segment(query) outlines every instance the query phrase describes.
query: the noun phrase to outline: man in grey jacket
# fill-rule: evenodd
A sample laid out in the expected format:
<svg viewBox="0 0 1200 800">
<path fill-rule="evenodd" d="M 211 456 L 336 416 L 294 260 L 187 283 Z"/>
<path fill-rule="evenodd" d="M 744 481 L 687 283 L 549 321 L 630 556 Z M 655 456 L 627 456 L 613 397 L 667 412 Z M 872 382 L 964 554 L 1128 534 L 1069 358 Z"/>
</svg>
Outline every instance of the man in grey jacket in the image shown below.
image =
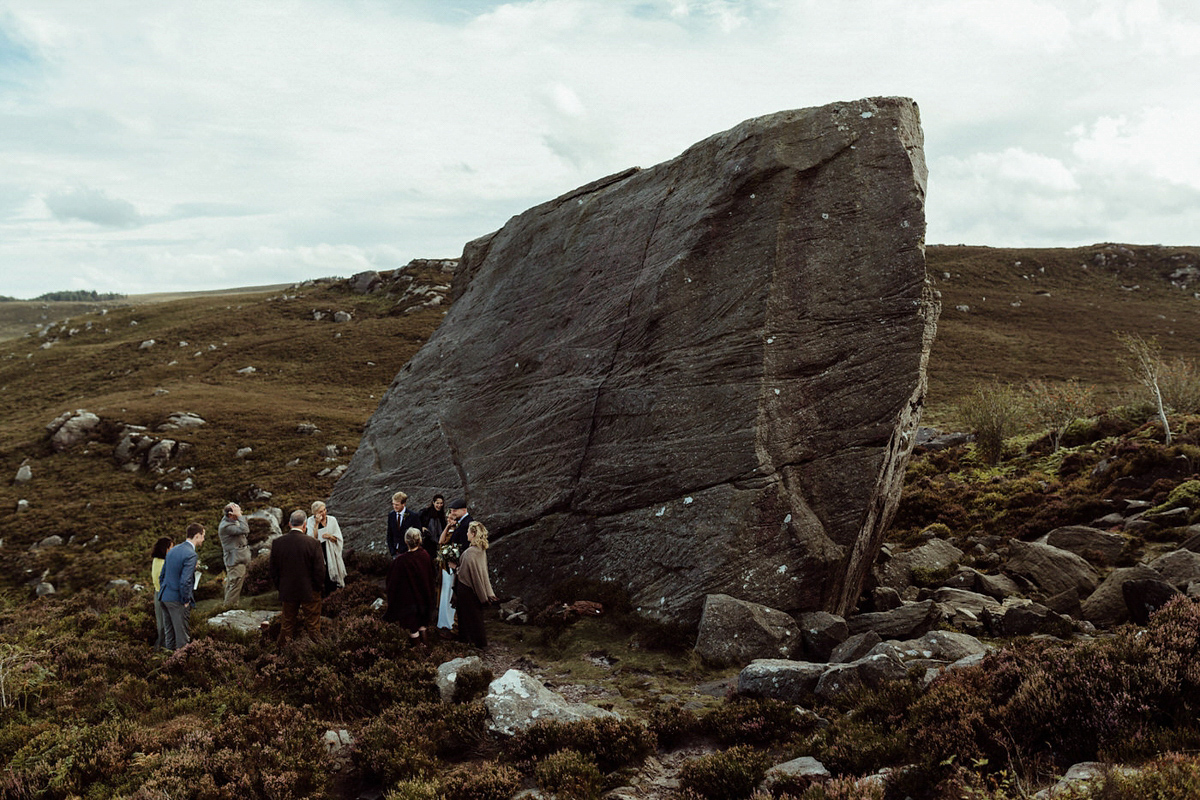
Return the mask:
<svg viewBox="0 0 1200 800">
<path fill-rule="evenodd" d="M 223 552 L 223 559 L 226 570 L 224 603 L 228 606 L 236 605 L 239 601 L 251 556 L 247 541 L 249 526 L 239 505 L 231 502 L 224 509 L 224 515 L 218 527 L 218 533 Z"/>
</svg>

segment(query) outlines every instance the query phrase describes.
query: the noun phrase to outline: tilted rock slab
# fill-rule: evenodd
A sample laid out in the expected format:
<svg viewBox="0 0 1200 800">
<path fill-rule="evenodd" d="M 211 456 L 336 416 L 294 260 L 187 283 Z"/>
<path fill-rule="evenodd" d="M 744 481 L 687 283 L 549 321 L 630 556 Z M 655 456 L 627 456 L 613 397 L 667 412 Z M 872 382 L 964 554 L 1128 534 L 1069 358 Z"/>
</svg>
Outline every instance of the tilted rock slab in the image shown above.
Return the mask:
<svg viewBox="0 0 1200 800">
<path fill-rule="evenodd" d="M 381 548 L 391 492 L 403 489 L 419 508 L 436 492 L 465 495 L 474 516 L 492 531 L 491 566 L 497 591 L 539 603 L 554 582 L 575 576 L 617 581 L 630 589 L 636 607 L 661 617 L 696 621 L 706 594 L 726 593 L 784 610 L 851 611 L 897 503 L 925 391 L 925 365 L 939 309 L 926 282 L 923 242 L 926 175 L 918 110 L 908 98 L 876 98 L 758 117 L 704 140 L 669 162 L 601 179 L 512 218 L 500 231 L 467 244 L 451 290 L 455 301 L 439 329 L 394 379 L 329 501 L 351 546 Z"/>
</svg>

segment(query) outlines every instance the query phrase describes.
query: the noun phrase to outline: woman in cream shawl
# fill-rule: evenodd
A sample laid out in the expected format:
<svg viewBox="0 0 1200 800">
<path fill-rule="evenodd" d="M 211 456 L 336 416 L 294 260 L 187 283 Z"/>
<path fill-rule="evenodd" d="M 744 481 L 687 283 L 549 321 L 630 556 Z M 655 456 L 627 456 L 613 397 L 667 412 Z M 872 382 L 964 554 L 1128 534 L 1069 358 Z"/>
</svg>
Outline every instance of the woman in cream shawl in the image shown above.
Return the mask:
<svg viewBox="0 0 1200 800">
<path fill-rule="evenodd" d="M 488 574 L 486 551 L 488 547 L 488 531 L 480 522 L 473 521 L 469 524 L 467 536 L 470 545 L 462 554 L 457 576 L 457 585 L 455 589 L 456 608 L 458 612 L 459 636 L 461 640 L 482 648 L 487 646 L 486 634 L 484 625 L 483 606 L 497 601 L 492 588 Z"/>
<path fill-rule="evenodd" d="M 337 588 L 343 588 L 345 584 L 346 570 L 343 559 L 343 536 L 336 518 L 328 515 L 325 502 L 315 501 L 311 507 L 312 513 L 307 522 L 307 534 L 317 539 L 322 544 L 327 572 L 323 596 L 327 596 Z"/>
</svg>

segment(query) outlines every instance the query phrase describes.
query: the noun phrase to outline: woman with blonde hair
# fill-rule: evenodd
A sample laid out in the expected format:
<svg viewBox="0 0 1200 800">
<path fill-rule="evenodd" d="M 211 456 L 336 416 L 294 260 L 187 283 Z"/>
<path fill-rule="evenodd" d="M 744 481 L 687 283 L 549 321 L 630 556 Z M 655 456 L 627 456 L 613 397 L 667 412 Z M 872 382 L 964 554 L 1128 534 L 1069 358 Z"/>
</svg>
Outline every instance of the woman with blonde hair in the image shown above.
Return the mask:
<svg viewBox="0 0 1200 800">
<path fill-rule="evenodd" d="M 343 536 L 336 518 L 328 514 L 325 502 L 317 500 L 311 506 L 312 515 L 308 518 L 306 526 L 308 535 L 317 539 L 322 545 L 326 567 L 326 576 L 323 596 L 327 596 L 336 589 L 343 588 L 345 584 L 346 570 L 343 558 Z"/>
<path fill-rule="evenodd" d="M 482 605 L 497 602 L 488 575 L 486 551 L 489 545 L 487 529 L 479 521 L 471 521 L 468 528 L 467 537 L 469 545 L 462 555 L 457 574 L 457 585 L 455 589 L 456 608 L 458 612 L 459 635 L 461 640 L 483 648 L 487 646 Z"/>
</svg>

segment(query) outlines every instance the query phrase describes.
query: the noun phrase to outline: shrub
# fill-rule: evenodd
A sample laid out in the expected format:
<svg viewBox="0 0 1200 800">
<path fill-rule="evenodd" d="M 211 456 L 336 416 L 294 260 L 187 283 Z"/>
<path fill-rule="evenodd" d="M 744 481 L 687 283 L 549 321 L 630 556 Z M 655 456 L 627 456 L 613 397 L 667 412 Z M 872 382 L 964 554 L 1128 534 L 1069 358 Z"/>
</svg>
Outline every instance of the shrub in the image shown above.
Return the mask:
<svg viewBox="0 0 1200 800">
<path fill-rule="evenodd" d="M 378 599 L 384 597 L 384 590 L 373 581 L 365 580 L 348 582 L 344 588 L 335 591 L 324 600 L 322 606 L 322 615 L 332 619 L 367 616 L 371 613 L 370 606 Z"/>
<path fill-rule="evenodd" d="M 418 779 L 400 782 L 384 795 L 384 800 L 439 800 L 443 797 L 440 786 L 436 780 L 422 780 Z"/>
<path fill-rule="evenodd" d="M 356 738 L 353 751 L 353 759 L 356 766 L 379 780 L 386 785 L 401 780 L 428 778 L 436 773 L 436 763 L 433 757 L 434 744 L 418 732 L 399 725 L 393 715 L 386 712 L 368 722 Z"/>
<path fill-rule="evenodd" d="M 766 754 L 747 745 L 738 745 L 727 750 L 698 757 L 685 762 L 679 772 L 680 786 L 710 800 L 733 800 L 750 797 L 757 785 L 765 775 L 768 766 Z"/>
<path fill-rule="evenodd" d="M 707 713 L 702 719 L 703 728 L 721 744 L 769 744 L 783 741 L 794 735 L 811 733 L 814 723 L 811 717 L 800 716 L 795 705 L 771 698 L 752 698 L 736 696 L 722 706 Z"/>
<path fill-rule="evenodd" d="M 1135 772 L 1129 773 L 1116 770 L 1106 773 L 1096 795 L 1104 800 L 1143 800 L 1148 797 L 1157 800 L 1189 800 L 1200 796 L 1200 760 L 1194 755 L 1168 753 L 1143 766 Z"/>
<path fill-rule="evenodd" d="M 442 782 L 443 797 L 447 800 L 509 800 L 520 786 L 520 779 L 518 773 L 510 767 L 492 762 L 487 762 L 467 768 L 460 769 L 447 775 Z"/>
<path fill-rule="evenodd" d="M 535 768 L 535 777 L 539 786 L 562 800 L 595 800 L 599 797 L 602 786 L 602 775 L 593 760 L 582 755 L 578 751 L 567 749 L 550 755 L 538 761 Z"/>
<path fill-rule="evenodd" d="M 653 734 L 638 721 L 610 717 L 601 717 L 570 722 L 540 721 L 518 733 L 509 743 L 509 757 L 519 760 L 527 760 L 546 756 L 561 750 L 570 749 L 591 755 L 605 774 L 627 765 L 639 763 L 654 751 L 656 744 Z"/>
<path fill-rule="evenodd" d="M 974 390 L 959 406 L 959 415 L 975 435 L 975 449 L 981 459 L 989 465 L 998 464 L 1003 452 L 1004 440 L 1019 432 L 1024 413 L 1020 394 L 1008 384 L 994 382 L 987 385 L 978 385 Z"/>
<path fill-rule="evenodd" d="M 266 593 L 274 589 L 269 577 L 269 555 L 264 554 L 252 560 L 247 567 L 247 573 L 243 583 L 243 595 L 252 596 Z"/>
<path fill-rule="evenodd" d="M 648 728 L 655 735 L 659 748 L 670 748 L 678 745 L 699 734 L 702 730 L 702 722 L 694 712 L 676 705 L 654 707 L 648 714 Z"/>
<path fill-rule="evenodd" d="M 1041 380 L 1030 381 L 1026 387 L 1026 401 L 1035 418 L 1049 431 L 1053 452 L 1058 450 L 1060 438 L 1067 427 L 1077 419 L 1090 416 L 1094 412 L 1095 396 L 1095 387 L 1083 384 L 1074 378 L 1054 385 Z"/>
</svg>

